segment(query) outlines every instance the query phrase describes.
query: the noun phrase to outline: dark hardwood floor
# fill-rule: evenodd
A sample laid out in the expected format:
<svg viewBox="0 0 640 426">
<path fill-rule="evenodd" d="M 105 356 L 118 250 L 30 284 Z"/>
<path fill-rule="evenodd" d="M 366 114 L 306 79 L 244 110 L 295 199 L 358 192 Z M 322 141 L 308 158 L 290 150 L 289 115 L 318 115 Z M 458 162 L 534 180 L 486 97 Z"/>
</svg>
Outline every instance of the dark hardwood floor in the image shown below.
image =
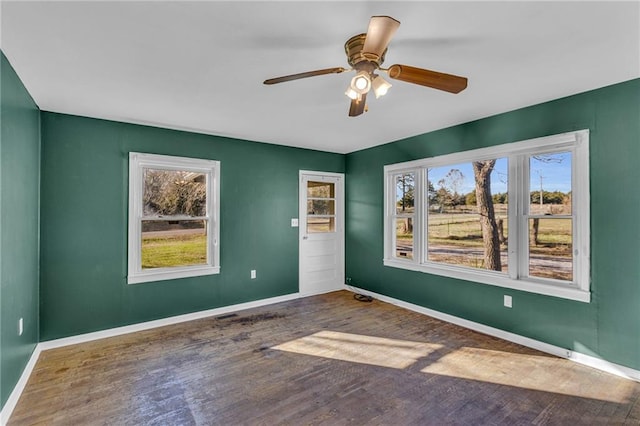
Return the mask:
<svg viewBox="0 0 640 426">
<path fill-rule="evenodd" d="M 295 425 L 319 424 L 330 425 L 362 424 L 401 425 L 523 425 L 640 424 L 640 384 L 378 301 L 365 303 L 354 300 L 351 293 L 342 291 L 115 337 L 42 352 L 8 425 L 50 424 L 55 425 Z"/>
</svg>

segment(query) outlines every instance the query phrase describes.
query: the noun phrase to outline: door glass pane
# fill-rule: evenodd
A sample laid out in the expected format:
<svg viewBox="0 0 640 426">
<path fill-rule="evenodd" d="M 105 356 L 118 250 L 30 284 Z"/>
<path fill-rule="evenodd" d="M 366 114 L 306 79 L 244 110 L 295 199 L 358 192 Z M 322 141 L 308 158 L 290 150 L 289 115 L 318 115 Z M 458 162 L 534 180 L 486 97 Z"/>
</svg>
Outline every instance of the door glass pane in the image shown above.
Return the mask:
<svg viewBox="0 0 640 426">
<path fill-rule="evenodd" d="M 311 216 L 307 216 L 307 233 L 320 233 L 335 232 L 335 217 L 325 217 Z"/>
<path fill-rule="evenodd" d="M 307 197 L 312 198 L 335 198 L 335 184 L 331 182 L 325 182 L 307 181 Z"/>
<path fill-rule="evenodd" d="M 307 205 L 307 215 L 335 215 L 335 200 L 320 200 L 316 199 L 310 200 L 308 198 Z"/>
<path fill-rule="evenodd" d="M 396 206 L 396 214 L 406 214 L 414 212 L 414 199 L 415 177 L 415 173 L 406 173 L 395 176 Z"/>
<path fill-rule="evenodd" d="M 335 184 L 332 182 L 327 182 L 307 181 L 307 233 L 320 233 L 335 232 L 336 228 L 335 211 L 336 213 L 335 190 Z"/>
<path fill-rule="evenodd" d="M 206 174 L 177 170 L 166 170 L 144 169 L 143 208 L 143 216 L 182 216 L 199 217 L 206 216 Z"/>
<path fill-rule="evenodd" d="M 534 218 L 529 220 L 529 275 L 533 277 L 550 278 L 561 280 L 572 281 L 573 277 L 572 271 L 573 267 L 572 246 L 572 219 L 540 219 Z"/>
<path fill-rule="evenodd" d="M 399 258 L 413 259 L 413 218 L 409 217 L 401 218 L 396 219 L 396 239 L 395 256 Z"/>
<path fill-rule="evenodd" d="M 530 157 L 530 209 L 529 211 L 531 215 L 554 215 L 559 214 L 570 215 L 572 212 L 571 208 L 572 180 L 572 161 L 571 152 L 560 152 L 558 153 L 543 154 L 535 155 Z"/>
<path fill-rule="evenodd" d="M 427 218 L 427 260 L 471 268 L 487 269 L 506 273 L 508 265 L 508 204 L 508 158 L 499 158 L 431 168 L 427 171 L 427 188 L 423 198 L 426 204 Z"/>
<path fill-rule="evenodd" d="M 142 220 L 141 249 L 142 269 L 173 267 L 207 264 L 207 231 L 206 220 Z"/>
</svg>

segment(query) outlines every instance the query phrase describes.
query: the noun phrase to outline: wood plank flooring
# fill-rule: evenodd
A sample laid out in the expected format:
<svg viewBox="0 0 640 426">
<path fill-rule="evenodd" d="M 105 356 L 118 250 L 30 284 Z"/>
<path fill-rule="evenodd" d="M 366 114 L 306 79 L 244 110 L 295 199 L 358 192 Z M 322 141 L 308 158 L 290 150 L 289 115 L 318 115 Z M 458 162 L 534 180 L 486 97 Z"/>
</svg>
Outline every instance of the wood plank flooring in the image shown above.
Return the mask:
<svg viewBox="0 0 640 426">
<path fill-rule="evenodd" d="M 8 425 L 308 425 L 485 425 L 521 425 L 640 424 L 640 384 L 377 301 L 370 303 L 356 301 L 349 292 L 341 291 L 91 342 L 43 351 Z"/>
</svg>

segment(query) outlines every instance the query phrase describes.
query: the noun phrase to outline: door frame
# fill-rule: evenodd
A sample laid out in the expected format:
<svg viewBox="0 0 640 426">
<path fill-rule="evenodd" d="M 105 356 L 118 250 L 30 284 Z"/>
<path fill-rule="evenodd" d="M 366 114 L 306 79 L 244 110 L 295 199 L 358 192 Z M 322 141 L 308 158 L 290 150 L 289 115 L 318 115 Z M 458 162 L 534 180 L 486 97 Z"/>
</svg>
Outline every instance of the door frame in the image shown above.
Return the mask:
<svg viewBox="0 0 640 426">
<path fill-rule="evenodd" d="M 342 289 L 345 283 L 345 179 L 345 173 L 328 172 L 305 170 L 299 170 L 299 175 L 298 184 L 299 188 L 298 205 L 299 230 L 298 235 L 298 249 L 299 275 L 298 290 L 301 295 L 306 296 L 325 293 Z M 337 282 L 335 288 L 319 291 L 305 292 L 303 288 L 302 271 L 303 264 L 302 257 L 302 246 L 303 238 L 307 235 L 306 230 L 306 216 L 307 215 L 306 204 L 301 201 L 306 200 L 307 187 L 302 185 L 304 176 L 312 176 L 338 178 L 339 182 L 336 185 L 336 234 L 339 239 L 338 247 L 340 251 L 339 256 L 339 272 Z"/>
</svg>

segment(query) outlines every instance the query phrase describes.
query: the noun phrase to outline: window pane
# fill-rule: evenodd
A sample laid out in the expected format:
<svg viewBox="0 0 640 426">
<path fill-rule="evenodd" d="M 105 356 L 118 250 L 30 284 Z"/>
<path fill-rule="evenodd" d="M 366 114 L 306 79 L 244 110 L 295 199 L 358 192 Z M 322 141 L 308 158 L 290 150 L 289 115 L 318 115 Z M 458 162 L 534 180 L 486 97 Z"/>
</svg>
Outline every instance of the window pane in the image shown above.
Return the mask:
<svg viewBox="0 0 640 426">
<path fill-rule="evenodd" d="M 396 239 L 395 256 L 399 258 L 413 259 L 413 248 L 414 244 L 413 239 L 413 218 L 407 218 L 400 218 L 396 219 Z"/>
<path fill-rule="evenodd" d="M 529 219 L 529 275 L 533 277 L 550 278 L 562 280 L 573 281 L 573 276 L 572 271 L 573 267 L 572 246 L 572 219 L 543 219 Z"/>
<path fill-rule="evenodd" d="M 335 200 L 307 200 L 307 215 L 335 215 Z"/>
<path fill-rule="evenodd" d="M 148 221 L 142 220 L 141 249 L 142 269 L 186 266 L 191 265 L 207 264 L 207 229 L 205 220 Z"/>
<path fill-rule="evenodd" d="M 543 154 L 535 155 L 530 157 L 530 214 L 537 215 L 571 214 L 572 174 L 572 161 L 571 152 L 558 152 L 560 153 Z"/>
<path fill-rule="evenodd" d="M 307 233 L 320 233 L 335 232 L 335 217 L 327 217 L 307 216 Z"/>
<path fill-rule="evenodd" d="M 307 197 L 316 198 L 335 198 L 335 187 L 334 183 L 323 182 L 307 181 Z"/>
<path fill-rule="evenodd" d="M 427 215 L 427 260 L 460 266 L 506 272 L 508 257 L 507 250 L 508 228 L 508 200 L 507 189 L 508 163 L 506 158 L 465 163 L 428 169 L 427 193 L 423 196 L 428 204 Z"/>
<path fill-rule="evenodd" d="M 414 199 L 415 177 L 415 173 L 407 173 L 395 176 L 396 196 L 396 214 L 409 214 L 414 212 Z"/>
<path fill-rule="evenodd" d="M 175 170 L 164 170 L 144 169 L 143 216 L 186 216 L 197 217 L 206 216 L 206 174 Z"/>
<path fill-rule="evenodd" d="M 435 262 L 439 262 L 466 267 L 497 270 L 507 273 L 508 261 L 507 241 L 508 237 L 508 222 L 506 214 L 497 216 L 496 224 L 498 239 L 497 250 L 490 249 L 493 245 L 488 245 L 489 249 L 485 250 L 485 244 L 483 239 L 481 222 L 479 214 L 466 213 L 452 219 L 445 215 L 429 212 L 428 227 L 428 245 L 427 260 Z M 498 253 L 500 261 L 498 270 L 496 265 L 490 269 L 486 266 L 490 264 L 496 264 Z M 485 256 L 489 256 L 488 260 Z"/>
</svg>

